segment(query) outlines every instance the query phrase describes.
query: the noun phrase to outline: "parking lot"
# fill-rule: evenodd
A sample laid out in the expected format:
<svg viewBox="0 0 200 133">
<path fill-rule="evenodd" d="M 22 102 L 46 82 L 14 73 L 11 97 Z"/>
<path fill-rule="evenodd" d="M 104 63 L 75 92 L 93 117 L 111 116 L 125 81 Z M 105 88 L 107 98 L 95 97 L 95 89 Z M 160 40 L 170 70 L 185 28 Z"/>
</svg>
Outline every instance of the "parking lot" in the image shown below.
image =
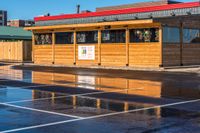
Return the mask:
<svg viewBox="0 0 200 133">
<path fill-rule="evenodd" d="M 136 71 L 108 70 L 104 70 L 76 68 L 57 68 L 33 66 L 23 66 L 1 65 L 0 68 L 0 133 L 16 132 L 25 133 L 41 133 L 45 132 L 52 133 L 58 132 L 69 133 L 107 133 L 111 132 L 116 133 L 179 133 L 199 133 L 200 129 L 200 78 L 198 73 L 170 72 Z"/>
</svg>

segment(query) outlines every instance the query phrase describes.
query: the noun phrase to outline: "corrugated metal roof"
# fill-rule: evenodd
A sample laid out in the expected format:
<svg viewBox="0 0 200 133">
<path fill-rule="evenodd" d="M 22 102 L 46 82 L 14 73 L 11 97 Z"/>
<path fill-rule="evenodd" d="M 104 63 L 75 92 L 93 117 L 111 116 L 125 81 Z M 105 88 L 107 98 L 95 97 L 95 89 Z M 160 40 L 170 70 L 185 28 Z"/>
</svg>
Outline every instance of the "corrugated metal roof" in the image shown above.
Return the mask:
<svg viewBox="0 0 200 133">
<path fill-rule="evenodd" d="M 31 40 L 32 38 L 32 32 L 24 30 L 23 28 L 14 27 L 0 26 L 0 39 L 13 39 L 24 40 L 28 40 L 26 39 Z"/>
<path fill-rule="evenodd" d="M 135 20 L 154 19 L 168 18 L 170 17 L 177 18 L 177 21 L 179 17 L 190 16 L 196 16 L 197 21 L 200 15 L 200 5 L 199 7 L 185 8 L 170 10 L 157 11 L 151 12 L 139 13 L 125 14 L 115 15 L 105 16 L 95 17 L 79 18 L 69 19 L 55 20 L 39 21 L 34 24 L 37 26 L 47 26 L 56 25 L 75 24 L 81 24 L 92 23 L 107 22 L 122 21 Z M 199 20 L 200 22 L 200 19 Z"/>
<path fill-rule="evenodd" d="M 188 3 L 173 4 L 157 6 L 153 6 L 146 8 L 148 7 L 136 8 L 132 8 L 117 10 L 104 11 L 98 12 L 83 13 L 77 14 L 67 14 L 63 15 L 51 16 L 35 17 L 34 19 L 36 22 L 41 21 L 50 21 L 55 20 L 72 19 L 77 19 L 93 17 L 101 17 L 106 16 L 121 15 L 126 14 L 141 13 L 145 13 L 159 11 L 163 11 L 179 9 L 187 8 L 198 7 L 200 6 L 200 3 L 198 2 L 186 2 Z"/>
</svg>

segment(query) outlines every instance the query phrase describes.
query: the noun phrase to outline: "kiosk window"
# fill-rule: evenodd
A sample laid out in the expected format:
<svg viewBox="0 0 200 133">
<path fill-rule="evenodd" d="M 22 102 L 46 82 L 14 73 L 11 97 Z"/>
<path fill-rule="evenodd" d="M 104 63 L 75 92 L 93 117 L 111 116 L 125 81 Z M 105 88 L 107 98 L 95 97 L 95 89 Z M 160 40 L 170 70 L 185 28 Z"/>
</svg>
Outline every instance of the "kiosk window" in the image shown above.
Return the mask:
<svg viewBox="0 0 200 133">
<path fill-rule="evenodd" d="M 130 32 L 130 42 L 134 43 L 145 42 L 159 42 L 159 29 L 157 28 L 150 28 L 148 29 L 131 29 Z"/>
<path fill-rule="evenodd" d="M 61 33 L 55 33 L 55 37 L 56 41 L 55 39 L 56 42 L 54 43 L 59 44 L 73 44 L 74 40 L 73 34 L 74 36 L 73 32 L 63 32 Z"/>
<path fill-rule="evenodd" d="M 186 43 L 200 43 L 200 29 L 184 29 L 183 32 L 183 42 Z"/>
<path fill-rule="evenodd" d="M 98 42 L 98 32 L 96 31 L 86 31 L 82 32 L 77 32 L 77 43 L 80 44 L 96 43 Z"/>
<path fill-rule="evenodd" d="M 163 30 L 163 42 L 166 43 L 180 43 L 180 29 L 176 27 L 164 27 Z"/>
<path fill-rule="evenodd" d="M 105 30 L 103 31 L 102 32 L 102 43 L 125 43 L 125 33 L 126 35 L 125 30 Z"/>
<path fill-rule="evenodd" d="M 45 34 L 35 34 L 35 45 L 47 45 L 52 44 L 52 34 L 51 33 L 47 33 Z"/>
</svg>

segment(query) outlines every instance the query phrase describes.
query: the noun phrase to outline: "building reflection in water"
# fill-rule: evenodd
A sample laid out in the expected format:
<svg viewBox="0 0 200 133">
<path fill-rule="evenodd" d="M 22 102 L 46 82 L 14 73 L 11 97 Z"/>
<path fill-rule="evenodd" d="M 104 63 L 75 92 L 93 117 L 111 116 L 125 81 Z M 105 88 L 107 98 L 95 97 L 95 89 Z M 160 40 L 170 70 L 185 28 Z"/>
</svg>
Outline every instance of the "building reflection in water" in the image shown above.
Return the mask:
<svg viewBox="0 0 200 133">
<path fill-rule="evenodd" d="M 112 91 L 116 91 L 121 94 L 130 95 L 128 96 L 134 95 L 151 98 L 155 98 L 159 100 L 159 99 L 164 97 L 171 98 L 183 98 L 181 99 L 190 98 L 200 98 L 200 92 L 198 88 L 198 85 L 194 85 L 192 89 L 187 86 L 182 85 L 182 82 L 164 81 L 159 81 L 145 80 L 135 79 L 115 78 L 103 77 L 88 76 L 69 74 L 50 73 L 44 72 L 33 72 L 32 76 L 32 80 L 34 83 L 47 84 L 53 84 L 70 87 L 75 87 L 86 88 L 92 90 L 96 90 L 108 92 Z M 126 111 L 131 110 L 148 107 L 156 106 L 158 104 L 149 104 L 147 103 L 116 100 L 100 98 L 99 97 L 91 99 L 87 97 L 73 96 L 69 98 L 59 99 L 55 98 L 58 94 L 52 94 L 52 104 L 60 103 L 64 103 L 66 105 L 71 105 L 74 109 L 82 107 L 88 107 L 98 109 L 104 109 L 114 111 Z M 158 118 L 166 116 L 166 108 L 157 108 L 143 111 L 135 112 L 144 115 L 154 115 Z M 38 92 L 35 92 L 35 97 L 33 98 L 38 98 L 39 95 L 42 95 Z M 174 112 L 179 112 L 175 110 Z"/>
<path fill-rule="evenodd" d="M 66 86 L 71 87 L 76 87 L 85 88 L 93 90 L 108 91 L 116 91 L 119 93 L 127 94 L 132 95 L 136 95 L 149 97 L 160 98 L 164 97 L 171 98 L 183 98 L 183 99 L 187 98 L 197 99 L 195 98 L 200 98 L 200 91 L 199 84 L 194 84 L 194 83 L 186 85 L 180 81 L 181 82 L 167 81 L 160 81 L 144 80 L 136 79 L 116 78 L 103 77 L 87 76 L 79 75 L 67 74 L 49 73 L 45 72 L 33 72 L 32 75 L 32 80 L 34 83 L 47 84 L 54 84 Z M 124 89 L 128 89 L 125 91 L 123 91 Z M 120 92 L 119 92 L 121 89 L 122 91 Z"/>
</svg>

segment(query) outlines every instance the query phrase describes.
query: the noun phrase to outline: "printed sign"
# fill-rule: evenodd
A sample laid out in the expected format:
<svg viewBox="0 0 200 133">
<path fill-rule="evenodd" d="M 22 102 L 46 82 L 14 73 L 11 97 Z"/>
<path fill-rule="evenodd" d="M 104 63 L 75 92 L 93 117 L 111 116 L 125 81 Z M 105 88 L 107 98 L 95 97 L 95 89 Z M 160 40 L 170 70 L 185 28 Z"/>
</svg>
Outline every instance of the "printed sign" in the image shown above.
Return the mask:
<svg viewBox="0 0 200 133">
<path fill-rule="evenodd" d="M 81 60 L 95 60 L 95 46 L 78 46 L 78 59 Z"/>
</svg>

